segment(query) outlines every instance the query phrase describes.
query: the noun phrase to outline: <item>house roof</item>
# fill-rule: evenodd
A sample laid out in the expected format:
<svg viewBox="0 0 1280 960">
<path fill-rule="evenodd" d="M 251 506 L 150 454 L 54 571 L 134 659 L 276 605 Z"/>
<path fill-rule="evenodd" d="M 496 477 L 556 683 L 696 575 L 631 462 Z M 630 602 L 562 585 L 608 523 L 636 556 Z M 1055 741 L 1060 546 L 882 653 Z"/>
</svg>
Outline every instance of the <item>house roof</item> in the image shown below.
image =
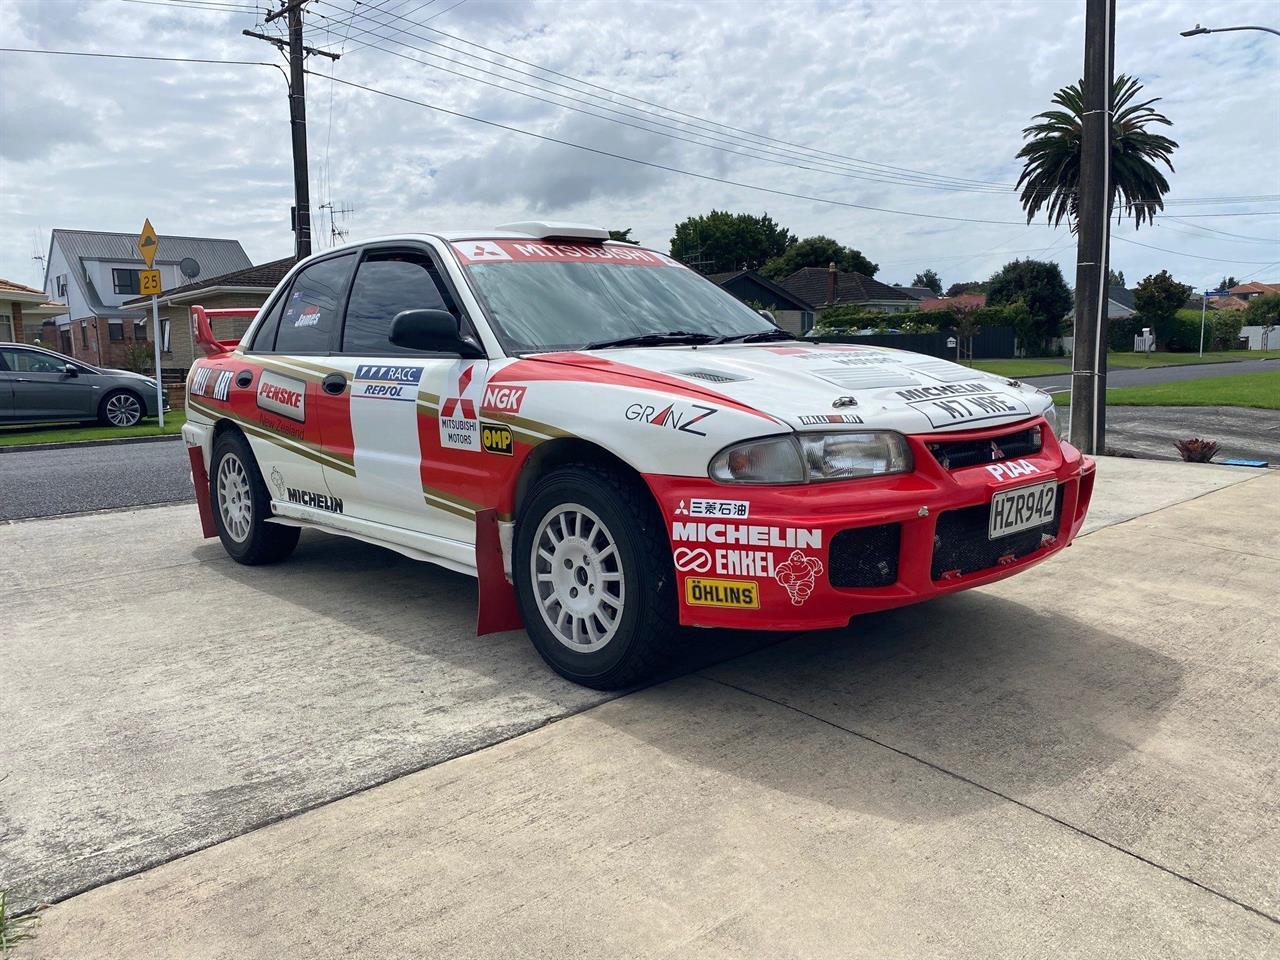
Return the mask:
<svg viewBox="0 0 1280 960">
<path fill-rule="evenodd" d="M 1242 295 L 1248 296 L 1258 294 L 1280 293 L 1280 284 L 1275 284 L 1253 281 L 1230 288 L 1230 293 L 1237 296 Z"/>
<path fill-rule="evenodd" d="M 894 285 L 896 289 L 901 290 L 916 299 L 922 301 L 936 298 L 938 296 L 930 287 L 903 285 Z"/>
<path fill-rule="evenodd" d="M 273 290 L 298 261 L 298 257 L 289 257 L 278 260 L 234 271 L 205 279 L 200 279 L 167 292 L 160 299 L 162 303 L 180 299 L 189 299 L 191 295 L 216 287 L 238 287 L 261 288 L 265 293 Z M 150 297 L 137 297 L 126 301 L 123 306 L 127 307 L 149 303 Z"/>
<path fill-rule="evenodd" d="M 815 305 L 826 306 L 849 303 L 886 302 L 915 302 L 915 298 L 906 293 L 903 289 L 890 286 L 855 272 L 837 272 L 836 277 L 836 288 L 834 300 L 829 298 L 829 269 L 821 267 L 807 267 L 798 270 L 781 281 L 781 286 L 793 295 Z"/>
<path fill-rule="evenodd" d="M 934 297 L 921 301 L 919 308 L 921 312 L 928 312 L 947 309 L 954 306 L 981 308 L 986 306 L 987 298 L 986 294 L 978 293 L 966 293 L 950 297 Z"/>
<path fill-rule="evenodd" d="M 251 262 L 237 240 L 162 235 L 160 237 L 155 259 L 156 263 L 177 263 L 186 258 L 195 259 L 204 275 L 217 275 L 250 267 Z M 81 260 L 100 260 L 142 262 L 136 243 L 137 234 L 63 229 L 53 229 L 50 245 L 57 245 L 70 262 Z"/>
<path fill-rule="evenodd" d="M 1108 289 L 1108 298 L 1132 311 L 1135 309 L 1134 295 L 1134 291 L 1120 286 L 1110 286 Z"/>
<path fill-rule="evenodd" d="M 776 298 L 792 305 L 791 309 L 802 311 L 814 311 L 812 304 L 754 270 L 742 270 L 738 271 L 708 275 L 708 278 L 730 292 L 736 293 L 728 287 L 732 282 L 744 279 L 765 289 Z"/>
<path fill-rule="evenodd" d="M 43 290 L 34 288 L 12 281 L 0 279 L 0 300 L 13 301 L 24 303 L 44 303 L 47 299 L 47 293 Z"/>
</svg>

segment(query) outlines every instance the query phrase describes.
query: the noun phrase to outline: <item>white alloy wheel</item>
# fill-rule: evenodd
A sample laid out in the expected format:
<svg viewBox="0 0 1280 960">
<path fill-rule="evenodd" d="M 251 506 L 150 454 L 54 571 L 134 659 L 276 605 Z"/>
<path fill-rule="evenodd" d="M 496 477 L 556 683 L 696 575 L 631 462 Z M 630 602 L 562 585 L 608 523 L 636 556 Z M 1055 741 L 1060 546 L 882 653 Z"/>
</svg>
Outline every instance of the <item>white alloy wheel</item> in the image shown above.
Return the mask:
<svg viewBox="0 0 1280 960">
<path fill-rule="evenodd" d="M 252 495 L 249 476 L 242 462 L 235 453 L 226 453 L 218 466 L 217 483 L 217 494 L 218 506 L 226 533 L 237 543 L 243 543 L 248 537 L 251 529 L 253 517 Z"/>
<path fill-rule="evenodd" d="M 142 411 L 140 403 L 134 395 L 124 392 L 115 394 L 108 398 L 106 406 L 106 416 L 109 422 L 115 427 L 128 427 L 136 425 L 142 419 Z"/>
<path fill-rule="evenodd" d="M 533 538 L 534 548 L 530 556 L 530 573 L 536 599 L 544 622 L 564 646 L 577 653 L 593 653 L 602 649 L 613 639 L 621 622 L 625 601 L 625 586 L 620 557 L 614 537 L 594 512 L 579 504 L 563 504 L 546 513 Z"/>
</svg>

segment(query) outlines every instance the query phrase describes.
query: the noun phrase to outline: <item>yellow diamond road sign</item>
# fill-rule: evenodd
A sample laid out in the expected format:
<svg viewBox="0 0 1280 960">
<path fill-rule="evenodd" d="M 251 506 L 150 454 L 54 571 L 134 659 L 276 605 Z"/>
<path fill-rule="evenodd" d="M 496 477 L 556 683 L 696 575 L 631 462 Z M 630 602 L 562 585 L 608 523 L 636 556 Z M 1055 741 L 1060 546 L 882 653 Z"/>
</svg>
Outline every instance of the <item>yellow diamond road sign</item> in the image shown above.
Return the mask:
<svg viewBox="0 0 1280 960">
<path fill-rule="evenodd" d="M 158 245 L 158 237 L 148 218 L 145 222 L 137 242 L 137 246 L 148 268 L 152 268 Z"/>
</svg>

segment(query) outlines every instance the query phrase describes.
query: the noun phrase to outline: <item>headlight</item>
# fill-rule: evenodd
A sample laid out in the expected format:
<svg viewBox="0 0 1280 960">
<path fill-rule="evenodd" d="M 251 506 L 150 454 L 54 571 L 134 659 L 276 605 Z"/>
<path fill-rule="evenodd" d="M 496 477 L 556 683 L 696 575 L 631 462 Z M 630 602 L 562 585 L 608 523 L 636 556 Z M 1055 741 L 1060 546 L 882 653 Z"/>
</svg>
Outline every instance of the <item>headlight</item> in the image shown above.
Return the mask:
<svg viewBox="0 0 1280 960">
<path fill-rule="evenodd" d="M 902 435 L 890 432 L 862 432 L 858 433 L 811 433 L 749 441 L 723 450 L 708 464 L 711 479 L 726 483 L 769 484 L 791 484 L 849 479 L 906 472 L 912 468 L 910 452 Z"/>
<path fill-rule="evenodd" d="M 1049 407 L 1043 412 L 1043 416 L 1050 427 L 1055 437 L 1060 436 L 1059 423 L 1057 408 L 1050 397 L 1051 402 Z"/>
</svg>

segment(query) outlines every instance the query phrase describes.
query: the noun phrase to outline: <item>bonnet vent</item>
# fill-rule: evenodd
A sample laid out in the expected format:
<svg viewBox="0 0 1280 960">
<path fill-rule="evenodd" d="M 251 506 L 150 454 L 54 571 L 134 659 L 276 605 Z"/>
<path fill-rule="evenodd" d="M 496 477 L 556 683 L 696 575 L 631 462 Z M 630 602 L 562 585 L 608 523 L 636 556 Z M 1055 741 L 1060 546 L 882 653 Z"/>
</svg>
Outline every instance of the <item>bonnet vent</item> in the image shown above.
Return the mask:
<svg viewBox="0 0 1280 960">
<path fill-rule="evenodd" d="M 695 370 L 674 371 L 678 375 L 718 383 L 740 381 L 750 379 L 743 376 L 708 370 L 695 369 Z"/>
</svg>

